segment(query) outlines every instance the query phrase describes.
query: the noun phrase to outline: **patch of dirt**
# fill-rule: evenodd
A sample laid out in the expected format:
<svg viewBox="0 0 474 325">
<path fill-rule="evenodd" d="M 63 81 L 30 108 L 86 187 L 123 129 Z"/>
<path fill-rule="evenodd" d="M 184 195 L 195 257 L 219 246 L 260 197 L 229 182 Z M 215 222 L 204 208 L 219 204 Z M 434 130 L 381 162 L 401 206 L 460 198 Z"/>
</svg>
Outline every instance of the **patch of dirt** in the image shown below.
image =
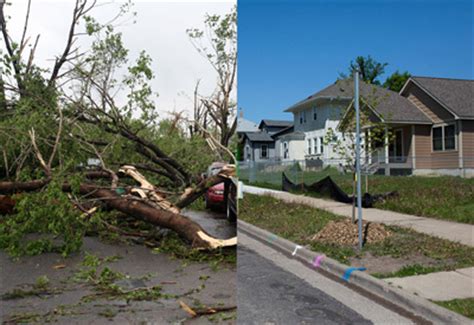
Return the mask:
<svg viewBox="0 0 474 325">
<path fill-rule="evenodd" d="M 353 224 L 350 219 L 342 221 L 331 221 L 322 229 L 309 240 L 313 241 L 317 241 L 334 244 L 345 245 L 358 245 L 358 223 Z M 393 234 L 381 224 L 374 223 L 363 221 L 362 228 L 362 232 L 365 243 L 375 243 L 380 242 L 391 236 Z"/>
<path fill-rule="evenodd" d="M 350 265 L 353 267 L 366 267 L 370 273 L 388 273 L 395 272 L 406 266 L 415 264 L 427 266 L 436 266 L 440 264 L 440 262 L 432 258 L 425 256 L 421 254 L 416 254 L 404 257 L 396 258 L 389 256 L 375 256 L 368 252 L 361 257 L 353 257 L 349 258 Z"/>
</svg>

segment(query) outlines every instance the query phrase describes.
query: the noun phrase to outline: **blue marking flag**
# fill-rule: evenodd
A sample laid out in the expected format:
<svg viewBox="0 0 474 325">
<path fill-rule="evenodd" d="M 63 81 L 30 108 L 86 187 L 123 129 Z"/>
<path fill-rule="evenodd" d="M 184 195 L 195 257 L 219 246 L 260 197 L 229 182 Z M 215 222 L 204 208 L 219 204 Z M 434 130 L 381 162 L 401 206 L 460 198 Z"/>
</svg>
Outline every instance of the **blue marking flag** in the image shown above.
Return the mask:
<svg viewBox="0 0 474 325">
<path fill-rule="evenodd" d="M 350 276 L 353 271 L 364 271 L 367 269 L 364 267 L 351 267 L 347 269 L 346 270 L 342 278 L 343 280 L 348 281 L 349 281 Z"/>
</svg>

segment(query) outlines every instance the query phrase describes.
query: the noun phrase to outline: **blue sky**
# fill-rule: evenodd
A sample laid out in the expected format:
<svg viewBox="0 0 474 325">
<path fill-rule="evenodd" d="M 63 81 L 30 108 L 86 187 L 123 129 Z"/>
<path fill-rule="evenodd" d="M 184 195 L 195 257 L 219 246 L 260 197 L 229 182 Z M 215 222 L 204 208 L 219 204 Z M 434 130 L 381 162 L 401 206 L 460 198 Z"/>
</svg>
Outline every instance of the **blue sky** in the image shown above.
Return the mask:
<svg viewBox="0 0 474 325">
<path fill-rule="evenodd" d="M 413 75 L 473 79 L 473 6 L 471 0 L 422 1 L 394 0 L 366 1 L 252 0 L 238 0 L 238 48 L 239 52 L 238 83 L 238 106 L 244 109 L 244 117 L 257 122 L 263 118 L 292 119 L 291 114 L 282 112 L 285 108 L 334 82 L 341 71 L 346 73 L 349 62 L 359 55 L 370 55 L 378 61 L 389 63 L 382 81 L 395 70 L 408 71 Z"/>
</svg>

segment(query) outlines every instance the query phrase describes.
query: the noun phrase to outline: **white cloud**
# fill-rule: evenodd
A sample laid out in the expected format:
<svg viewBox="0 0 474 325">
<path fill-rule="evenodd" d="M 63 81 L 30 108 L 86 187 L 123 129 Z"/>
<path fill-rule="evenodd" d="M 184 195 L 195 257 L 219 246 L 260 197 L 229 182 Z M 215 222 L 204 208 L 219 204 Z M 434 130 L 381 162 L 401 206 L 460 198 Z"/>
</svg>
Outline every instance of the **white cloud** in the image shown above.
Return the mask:
<svg viewBox="0 0 474 325">
<path fill-rule="evenodd" d="M 125 45 L 130 51 L 130 57 L 135 58 L 141 50 L 146 50 L 153 60 L 152 66 L 156 77 L 153 83 L 153 90 L 161 94 L 157 100 L 157 106 L 161 112 L 175 110 L 189 110 L 192 105 L 188 98 L 179 94 L 183 92 L 191 96 L 197 79 L 201 79 L 200 88 L 203 94 L 210 94 L 215 87 L 216 75 L 206 60 L 198 54 L 190 42 L 186 33 L 186 29 L 195 27 L 202 28 L 205 14 L 224 14 L 230 11 L 236 1 L 224 0 L 217 0 L 204 2 L 192 0 L 184 1 L 145 1 L 134 1 L 133 11 L 137 11 L 137 21 L 134 25 L 131 20 L 124 23 L 117 29 L 123 33 L 123 40 Z M 71 18 L 74 1 L 46 0 L 32 1 L 28 35 L 32 42 L 37 34 L 41 34 L 39 43 L 36 53 L 36 63 L 45 68 L 52 68 L 54 57 L 63 51 Z M 26 0 L 15 0 L 12 5 L 5 8 L 5 14 L 11 16 L 8 27 L 11 35 L 17 42 L 21 36 L 27 4 Z M 100 21 L 105 21 L 115 15 L 122 1 L 106 1 L 109 3 L 97 7 L 91 14 Z M 86 36 L 79 39 L 78 45 L 84 48 L 91 42 Z"/>
</svg>

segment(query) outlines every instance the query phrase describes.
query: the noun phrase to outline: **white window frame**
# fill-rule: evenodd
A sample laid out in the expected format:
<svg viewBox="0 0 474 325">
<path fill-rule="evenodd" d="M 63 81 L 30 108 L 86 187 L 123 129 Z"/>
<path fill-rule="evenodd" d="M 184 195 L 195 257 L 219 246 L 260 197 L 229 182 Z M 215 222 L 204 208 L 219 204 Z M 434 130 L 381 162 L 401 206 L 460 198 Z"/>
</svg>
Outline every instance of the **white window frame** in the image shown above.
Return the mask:
<svg viewBox="0 0 474 325">
<path fill-rule="evenodd" d="M 401 151 L 400 156 L 397 156 L 398 153 L 396 152 L 394 157 L 393 157 L 397 163 L 398 162 L 397 158 L 399 158 L 400 161 L 403 161 L 403 158 L 407 158 L 404 155 L 405 151 L 404 134 L 404 129 L 402 128 L 395 128 L 397 129 L 393 129 L 393 140 L 392 144 L 394 148 L 394 152 L 395 151 L 396 147 L 396 132 L 400 132 L 401 134 Z"/>
<path fill-rule="evenodd" d="M 318 149 L 318 141 L 317 143 L 318 139 L 317 141 L 318 138 L 316 137 L 314 138 L 313 139 L 313 149 L 315 154 L 319 154 Z"/>
<path fill-rule="evenodd" d="M 456 123 L 455 122 L 451 122 L 449 123 L 445 123 L 441 124 L 433 125 L 431 129 L 431 152 L 433 153 L 446 152 L 457 151 L 458 149 L 458 128 Z M 447 127 L 448 126 L 454 126 L 454 149 L 446 149 L 445 146 L 445 127 Z M 436 128 L 441 128 L 442 149 L 440 150 L 434 150 L 433 141 L 433 130 Z"/>
<path fill-rule="evenodd" d="M 312 155 L 312 140 L 310 137 L 307 141 L 307 143 L 308 155 Z"/>
<path fill-rule="evenodd" d="M 324 153 L 324 137 L 319 137 L 319 150 L 321 155 L 325 154 Z"/>
</svg>

